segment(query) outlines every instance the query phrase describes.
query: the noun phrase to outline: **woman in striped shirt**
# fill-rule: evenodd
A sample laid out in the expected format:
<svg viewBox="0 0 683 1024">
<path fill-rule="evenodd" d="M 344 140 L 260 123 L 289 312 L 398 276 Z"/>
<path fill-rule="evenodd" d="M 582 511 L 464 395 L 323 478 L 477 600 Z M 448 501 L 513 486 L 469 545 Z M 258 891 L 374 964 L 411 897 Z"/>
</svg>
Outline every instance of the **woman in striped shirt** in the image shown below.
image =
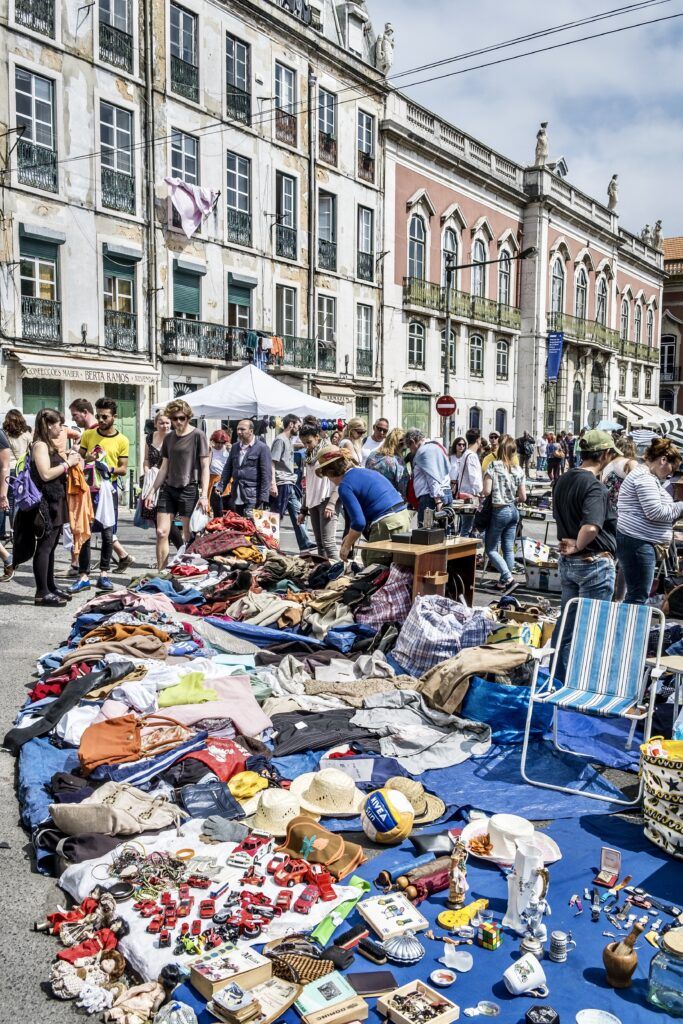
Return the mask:
<svg viewBox="0 0 683 1024">
<path fill-rule="evenodd" d="M 655 438 L 644 454 L 644 465 L 636 468 L 625 478 L 618 493 L 617 556 L 625 577 L 627 603 L 644 604 L 650 595 L 656 566 L 656 546 L 669 546 L 673 536 L 673 523 L 683 515 L 683 502 L 674 502 L 663 484 L 681 462 L 681 454 L 673 443 L 664 438 Z"/>
</svg>

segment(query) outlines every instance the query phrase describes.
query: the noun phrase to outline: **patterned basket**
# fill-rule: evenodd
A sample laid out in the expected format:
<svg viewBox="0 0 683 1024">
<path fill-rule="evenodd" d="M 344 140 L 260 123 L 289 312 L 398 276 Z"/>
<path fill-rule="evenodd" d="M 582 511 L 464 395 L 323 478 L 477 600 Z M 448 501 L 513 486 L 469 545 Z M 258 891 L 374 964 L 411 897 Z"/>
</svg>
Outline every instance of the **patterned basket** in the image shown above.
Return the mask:
<svg viewBox="0 0 683 1024">
<path fill-rule="evenodd" d="M 646 744 L 641 745 L 641 759 L 640 770 L 643 781 L 643 810 L 645 821 L 645 834 L 648 839 L 672 856 L 683 860 L 683 741 L 675 741 L 654 737 Z M 657 741 L 656 749 L 663 751 L 657 754 L 648 752 L 653 749 L 653 741 Z"/>
</svg>

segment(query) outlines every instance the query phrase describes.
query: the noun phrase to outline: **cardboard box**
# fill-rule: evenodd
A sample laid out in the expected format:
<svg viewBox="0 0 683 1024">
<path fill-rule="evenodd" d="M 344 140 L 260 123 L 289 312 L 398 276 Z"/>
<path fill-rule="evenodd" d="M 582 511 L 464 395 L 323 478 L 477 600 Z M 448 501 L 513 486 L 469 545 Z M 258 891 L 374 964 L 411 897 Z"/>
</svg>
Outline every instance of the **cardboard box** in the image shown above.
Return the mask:
<svg viewBox="0 0 683 1024">
<path fill-rule="evenodd" d="M 543 568 L 533 565 L 528 565 L 527 570 L 528 584 L 529 588 L 543 592 L 561 593 L 561 588 L 559 570 L 556 566 L 556 563 L 552 563 L 548 566 Z"/>
<path fill-rule="evenodd" d="M 531 621 L 523 623 L 510 622 L 498 624 L 487 637 L 486 644 L 493 644 L 514 641 L 524 645 L 539 648 L 541 644 L 541 627 L 539 623 Z"/>
<path fill-rule="evenodd" d="M 552 559 L 551 548 L 545 544 L 527 537 L 515 540 L 514 547 L 514 552 L 515 558 L 526 563 L 545 567 Z"/>
<path fill-rule="evenodd" d="M 555 627 L 555 620 L 544 618 L 511 609 L 505 611 L 505 618 L 511 622 L 520 623 L 537 623 L 541 628 L 541 637 L 540 646 L 543 647 L 550 641 Z"/>
<path fill-rule="evenodd" d="M 421 981 L 417 980 L 400 987 L 390 994 L 379 998 L 377 1004 L 377 1011 L 395 1024 L 414 1024 L 411 1020 L 400 1012 L 393 1004 L 393 1000 L 396 995 L 406 995 L 413 992 L 419 992 L 432 1004 L 447 1004 L 447 1008 L 437 1016 L 430 1019 L 429 1024 L 450 1024 L 460 1018 L 460 1008 L 444 995 L 435 991 Z"/>
</svg>

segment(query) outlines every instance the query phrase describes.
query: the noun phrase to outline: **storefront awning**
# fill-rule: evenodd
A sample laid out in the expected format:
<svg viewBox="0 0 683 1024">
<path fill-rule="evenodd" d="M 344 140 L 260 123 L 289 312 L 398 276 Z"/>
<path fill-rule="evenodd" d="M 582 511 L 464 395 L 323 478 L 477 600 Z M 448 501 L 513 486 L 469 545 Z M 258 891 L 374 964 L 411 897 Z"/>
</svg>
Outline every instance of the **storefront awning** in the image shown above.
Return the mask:
<svg viewBox="0 0 683 1024">
<path fill-rule="evenodd" d="M 351 399 L 355 399 L 355 392 L 349 387 L 342 385 L 329 385 L 315 384 L 314 387 L 320 397 L 342 404 Z"/>
<path fill-rule="evenodd" d="M 629 428 L 640 427 L 652 429 L 661 434 L 665 434 L 674 429 L 683 429 L 683 416 L 674 416 L 669 412 L 654 405 L 640 405 L 635 403 L 622 401 L 614 404 L 613 410 L 615 415 L 627 419 Z"/>
<path fill-rule="evenodd" d="M 66 358 L 60 355 L 50 356 L 33 352 L 28 353 L 15 350 L 11 353 L 20 364 L 22 377 L 29 378 L 82 381 L 105 384 L 110 383 L 138 385 L 148 385 L 158 383 L 160 373 L 150 362 L 128 363 L 90 357 L 86 358 Z"/>
</svg>

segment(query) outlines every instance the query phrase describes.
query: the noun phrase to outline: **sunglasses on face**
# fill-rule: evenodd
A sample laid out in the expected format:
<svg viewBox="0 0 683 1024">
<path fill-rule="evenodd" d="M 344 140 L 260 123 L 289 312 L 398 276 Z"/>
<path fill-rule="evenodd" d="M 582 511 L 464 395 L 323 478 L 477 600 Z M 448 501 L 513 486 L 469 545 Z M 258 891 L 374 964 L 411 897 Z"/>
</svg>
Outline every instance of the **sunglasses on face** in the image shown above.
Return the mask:
<svg viewBox="0 0 683 1024">
<path fill-rule="evenodd" d="M 171 418 L 173 422 L 183 422 L 187 421 L 188 417 L 185 415 L 175 415 L 171 417 Z"/>
<path fill-rule="evenodd" d="M 375 430 L 380 433 L 385 434 L 388 432 L 388 428 L 380 427 L 375 427 Z"/>
<path fill-rule="evenodd" d="M 465 442 L 457 442 L 456 445 L 456 447 L 465 447 Z"/>
</svg>

